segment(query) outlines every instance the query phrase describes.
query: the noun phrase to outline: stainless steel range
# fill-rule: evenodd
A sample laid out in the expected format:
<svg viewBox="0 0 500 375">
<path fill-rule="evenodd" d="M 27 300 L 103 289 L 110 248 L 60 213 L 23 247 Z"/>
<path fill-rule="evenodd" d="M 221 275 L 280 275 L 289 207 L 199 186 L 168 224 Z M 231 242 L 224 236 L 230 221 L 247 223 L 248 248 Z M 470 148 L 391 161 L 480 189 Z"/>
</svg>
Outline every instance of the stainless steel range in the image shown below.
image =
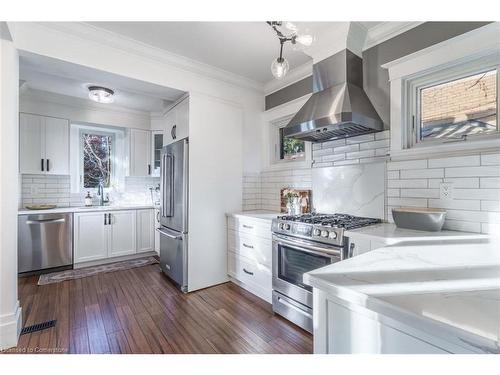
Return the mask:
<svg viewBox="0 0 500 375">
<path fill-rule="evenodd" d="M 381 219 L 366 218 L 343 214 L 305 214 L 296 216 L 281 216 L 273 220 L 272 228 L 273 236 L 273 282 L 273 311 L 298 325 L 308 331 L 312 333 L 312 288 L 302 283 L 303 274 L 310 271 L 351 257 L 348 238 L 344 236 L 344 231 L 379 223 Z"/>
</svg>

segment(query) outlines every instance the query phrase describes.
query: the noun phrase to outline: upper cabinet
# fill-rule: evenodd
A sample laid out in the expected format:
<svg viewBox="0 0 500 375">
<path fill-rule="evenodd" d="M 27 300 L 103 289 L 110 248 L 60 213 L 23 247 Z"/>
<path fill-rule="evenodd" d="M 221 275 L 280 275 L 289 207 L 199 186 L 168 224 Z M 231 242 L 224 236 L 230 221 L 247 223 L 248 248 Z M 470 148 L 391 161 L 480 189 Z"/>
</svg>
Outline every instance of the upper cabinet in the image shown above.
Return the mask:
<svg viewBox="0 0 500 375">
<path fill-rule="evenodd" d="M 165 116 L 165 126 L 164 139 L 163 144 L 166 145 L 181 139 L 188 137 L 189 131 L 189 98 L 185 98 L 171 109 Z"/>
<path fill-rule="evenodd" d="M 19 172 L 22 174 L 44 174 L 65 175 L 69 174 L 69 121 L 65 119 L 20 113 L 19 152 Z"/>
<path fill-rule="evenodd" d="M 152 171 L 151 175 L 155 177 L 159 177 L 160 175 L 161 149 L 162 151 L 164 136 L 163 131 L 152 131 L 151 136 L 151 145 L 152 143 L 151 157 Z"/>
<path fill-rule="evenodd" d="M 148 176 L 152 174 L 151 157 L 151 132 L 146 130 L 131 129 L 129 134 L 130 144 L 130 154 L 129 158 L 130 162 L 129 169 L 129 176 Z"/>
</svg>

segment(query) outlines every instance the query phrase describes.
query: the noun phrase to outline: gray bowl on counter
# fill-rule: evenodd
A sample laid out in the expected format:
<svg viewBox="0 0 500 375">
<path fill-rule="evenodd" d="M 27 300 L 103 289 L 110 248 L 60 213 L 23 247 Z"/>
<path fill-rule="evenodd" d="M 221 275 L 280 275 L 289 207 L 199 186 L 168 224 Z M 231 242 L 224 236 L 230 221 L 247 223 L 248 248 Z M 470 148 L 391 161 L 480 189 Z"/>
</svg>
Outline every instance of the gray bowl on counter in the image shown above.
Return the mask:
<svg viewBox="0 0 500 375">
<path fill-rule="evenodd" d="M 396 208 L 392 209 L 392 216 L 397 227 L 402 228 L 419 230 L 424 231 L 440 231 L 443 227 L 446 215 L 446 211 L 442 209 L 428 208 L 410 208 L 404 207 L 402 208 Z"/>
</svg>

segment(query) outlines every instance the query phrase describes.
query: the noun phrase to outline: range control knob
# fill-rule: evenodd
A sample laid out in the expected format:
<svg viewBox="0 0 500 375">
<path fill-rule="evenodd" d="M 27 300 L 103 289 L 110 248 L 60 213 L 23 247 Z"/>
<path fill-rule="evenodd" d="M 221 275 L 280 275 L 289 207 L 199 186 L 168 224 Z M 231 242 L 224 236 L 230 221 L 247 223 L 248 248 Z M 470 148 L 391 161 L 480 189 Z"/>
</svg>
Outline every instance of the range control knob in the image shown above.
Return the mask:
<svg viewBox="0 0 500 375">
<path fill-rule="evenodd" d="M 334 231 L 333 231 L 329 233 L 329 238 L 332 239 L 336 239 L 337 237 L 337 233 Z"/>
<path fill-rule="evenodd" d="M 322 235 L 321 234 L 321 230 L 317 229 L 315 229 L 314 228 L 313 235 L 318 236 Z"/>
<path fill-rule="evenodd" d="M 329 236 L 329 232 L 325 230 L 322 230 L 321 233 L 321 237 L 326 238 Z"/>
<path fill-rule="evenodd" d="M 279 228 L 281 230 L 282 230 L 284 226 L 283 223 L 279 223 L 278 229 Z"/>
<path fill-rule="evenodd" d="M 285 224 L 284 227 L 285 230 L 289 230 L 290 228 L 290 224 Z"/>
</svg>

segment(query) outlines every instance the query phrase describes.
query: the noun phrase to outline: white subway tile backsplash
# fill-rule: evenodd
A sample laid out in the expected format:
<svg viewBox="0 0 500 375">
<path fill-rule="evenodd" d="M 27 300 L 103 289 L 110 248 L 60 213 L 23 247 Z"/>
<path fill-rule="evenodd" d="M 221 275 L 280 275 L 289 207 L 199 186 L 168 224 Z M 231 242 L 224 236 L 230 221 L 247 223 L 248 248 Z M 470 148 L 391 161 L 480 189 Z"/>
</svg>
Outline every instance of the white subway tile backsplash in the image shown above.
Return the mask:
<svg viewBox="0 0 500 375">
<path fill-rule="evenodd" d="M 454 189 L 454 198 L 461 199 L 467 199 L 488 200 L 500 200 L 500 189 Z"/>
<path fill-rule="evenodd" d="M 500 212 L 500 200 L 482 200 L 480 203 L 480 209 L 483 211 L 487 211 Z"/>
<path fill-rule="evenodd" d="M 481 232 L 484 233 L 489 234 L 493 234 L 496 236 L 498 236 L 500 232 L 500 224 L 492 223 L 481 223 Z"/>
<path fill-rule="evenodd" d="M 394 170 L 415 169 L 420 169 L 427 168 L 427 160 L 411 160 L 407 161 L 393 162 L 388 162 L 387 169 L 390 170 Z"/>
<path fill-rule="evenodd" d="M 400 175 L 399 169 L 394 171 L 387 171 L 387 177 L 389 180 L 394 179 L 399 179 Z"/>
<path fill-rule="evenodd" d="M 440 193 L 439 189 L 401 189 L 401 197 L 405 197 L 426 198 L 439 198 L 440 194 Z"/>
<path fill-rule="evenodd" d="M 379 140 L 371 142 L 360 143 L 360 150 L 372 149 L 383 148 L 388 148 L 389 146 L 389 139 L 381 139 L 383 140 Z"/>
<path fill-rule="evenodd" d="M 359 144 L 351 144 L 349 145 L 337 147 L 334 148 L 334 153 L 345 153 L 357 151 L 359 150 Z"/>
<path fill-rule="evenodd" d="M 355 164 L 359 164 L 359 159 L 352 159 L 348 160 L 336 161 L 334 163 L 334 166 L 351 165 Z"/>
<path fill-rule="evenodd" d="M 500 177 L 481 177 L 480 180 L 480 187 L 483 188 L 491 188 L 500 189 Z M 500 201 L 500 196 L 499 199 Z"/>
<path fill-rule="evenodd" d="M 402 179 L 408 179 L 429 178 L 440 178 L 444 177 L 444 169 L 406 169 L 400 171 L 400 175 Z"/>
<path fill-rule="evenodd" d="M 428 203 L 428 207 L 435 208 L 455 209 L 472 210 L 480 210 L 480 200 L 455 199 L 449 200 L 433 199 L 429 199 Z"/>
<path fill-rule="evenodd" d="M 500 165 L 500 153 L 490 154 L 486 154 L 486 153 L 481 155 L 481 165 Z"/>
<path fill-rule="evenodd" d="M 375 154 L 375 150 L 371 149 L 369 150 L 368 150 L 353 152 L 346 153 L 346 159 L 356 159 L 369 157 L 373 157 Z"/>
<path fill-rule="evenodd" d="M 427 207 L 427 199 L 421 198 L 397 198 L 389 197 L 387 200 L 387 204 L 391 206 L 396 206 L 401 207 L 405 206 L 416 207 Z"/>
<path fill-rule="evenodd" d="M 481 166 L 477 167 L 463 167 L 445 168 L 445 175 L 448 179 L 448 177 L 479 177 L 496 176 L 500 176 L 500 166 Z"/>
<path fill-rule="evenodd" d="M 480 166 L 480 159 L 479 155 L 472 155 L 470 156 L 465 156 L 453 157 L 434 159 L 430 159 L 428 162 L 428 167 L 431 168 L 447 167 Z"/>
<path fill-rule="evenodd" d="M 446 220 L 444 224 L 443 228 L 448 230 L 465 231 L 470 232 L 481 233 L 481 223 L 477 222 L 468 221 L 448 220 Z"/>
<path fill-rule="evenodd" d="M 355 144 L 364 142 L 373 141 L 375 140 L 375 136 L 372 132 L 371 134 L 366 134 L 354 137 L 348 138 L 346 139 L 346 143 L 349 144 Z"/>
<path fill-rule="evenodd" d="M 427 180 L 425 179 L 415 179 L 399 180 L 393 179 L 395 180 L 388 180 L 387 183 L 389 188 L 427 188 Z"/>
<path fill-rule="evenodd" d="M 389 139 L 390 137 L 390 131 L 388 130 L 384 130 L 384 131 L 376 133 L 375 134 L 375 139 L 378 140 L 385 139 Z"/>
<path fill-rule="evenodd" d="M 393 189 L 389 188 L 388 190 L 387 188 L 387 197 L 400 197 L 400 189 Z"/>
<path fill-rule="evenodd" d="M 446 178 L 442 180 L 446 183 L 452 183 L 454 188 L 479 188 L 479 178 L 475 177 L 467 177 L 465 178 Z"/>
</svg>

